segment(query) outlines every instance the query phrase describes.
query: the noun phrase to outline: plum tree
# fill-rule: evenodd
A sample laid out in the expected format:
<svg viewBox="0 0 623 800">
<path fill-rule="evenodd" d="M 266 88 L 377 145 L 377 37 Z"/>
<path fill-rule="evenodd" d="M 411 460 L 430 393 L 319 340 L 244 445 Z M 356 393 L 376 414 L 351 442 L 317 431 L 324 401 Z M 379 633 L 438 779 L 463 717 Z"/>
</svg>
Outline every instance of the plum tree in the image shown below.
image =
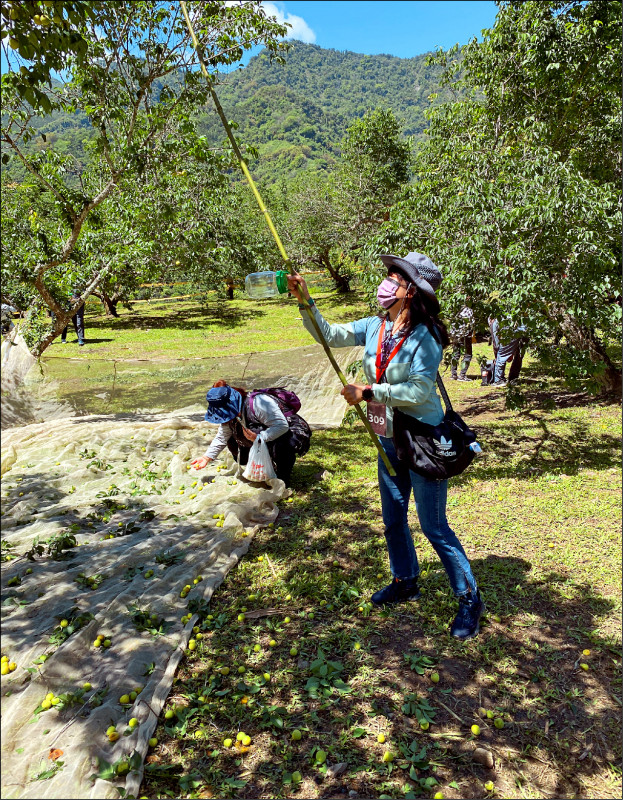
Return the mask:
<svg viewBox="0 0 623 800">
<path fill-rule="evenodd" d="M 488 316 L 506 318 L 511 326 L 525 324 L 531 348 L 555 364 L 558 372 L 576 384 L 621 392 L 621 372 L 609 355 L 608 346 L 621 338 L 620 255 L 621 114 L 620 1 L 501 2 L 495 26 L 459 52 L 454 49 L 435 58 L 447 66 L 446 81 L 471 92 L 465 100 L 441 105 L 431 111 L 429 137 L 415 157 L 413 185 L 406 190 L 391 211 L 390 218 L 368 249 L 370 260 L 376 253 L 422 250 L 442 268 L 444 277 L 439 296 L 448 312 L 467 295 L 483 321 Z"/>
<path fill-rule="evenodd" d="M 2 77 L 4 112 L 1 131 L 4 163 L 16 158 L 29 174 L 25 185 L 13 187 L 12 201 L 27 210 L 25 216 L 3 220 L 3 275 L 14 289 L 16 284 L 32 308 L 30 347 L 38 356 L 60 333 L 87 297 L 110 275 L 130 267 L 137 273 L 158 246 L 164 257 L 205 268 L 206 239 L 185 260 L 176 254 L 182 251 L 183 230 L 194 218 L 182 214 L 197 210 L 198 196 L 186 191 L 190 203 L 185 208 L 178 197 L 166 197 L 172 182 L 160 178 L 168 173 L 183 173 L 182 163 L 207 164 L 211 176 L 232 166 L 231 152 L 213 153 L 196 131 L 192 113 L 208 100 L 208 91 L 178 2 L 148 2 L 139 4 L 121 1 L 114 3 L 67 3 L 84 9 L 82 16 L 66 12 L 78 39 L 55 59 L 50 54 L 51 40 L 45 34 L 37 48 L 19 44 L 28 24 L 10 14 L 15 6 L 34 7 L 37 3 L 7 4 L 8 13 L 1 18 L 10 43 L 5 50 L 10 68 Z M 239 4 L 193 2 L 188 5 L 204 56 L 217 78 L 219 67 L 237 62 L 246 48 L 262 43 L 276 59 L 286 46 L 281 39 L 287 29 L 265 14 L 260 2 Z M 90 164 L 77 170 L 71 156 L 56 152 L 53 142 L 42 151 L 27 155 L 24 146 L 36 133 L 31 121 L 55 108 L 82 113 L 96 134 L 90 144 Z M 80 284 L 80 299 L 70 304 L 62 300 L 68 284 Z M 168 228 L 176 228 L 177 252 L 161 248 Z M 218 197 L 222 182 L 216 178 L 203 189 L 211 198 Z M 50 70 L 63 68 L 65 81 L 50 86 Z M 32 91 L 24 89 L 22 67 L 29 72 Z M 39 309 L 46 308 L 56 317 L 51 324 L 42 317 Z M 135 209 L 137 194 L 147 199 L 141 208 Z M 50 67 L 39 71 L 41 62 Z"/>
</svg>

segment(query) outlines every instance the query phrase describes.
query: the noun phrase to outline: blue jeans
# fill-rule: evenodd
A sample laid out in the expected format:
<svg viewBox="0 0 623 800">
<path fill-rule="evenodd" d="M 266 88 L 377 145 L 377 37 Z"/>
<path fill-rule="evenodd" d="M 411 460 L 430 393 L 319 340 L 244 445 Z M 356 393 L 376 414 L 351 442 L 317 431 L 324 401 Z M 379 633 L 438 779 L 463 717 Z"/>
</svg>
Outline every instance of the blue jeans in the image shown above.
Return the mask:
<svg viewBox="0 0 623 800">
<path fill-rule="evenodd" d="M 495 360 L 494 382 L 499 382 L 505 379 L 505 368 L 508 361 L 512 356 L 513 360 L 509 373 L 509 381 L 517 378 L 521 369 L 522 361 L 521 351 L 520 347 L 521 343 L 521 339 L 515 339 L 507 344 L 500 344 Z"/>
<path fill-rule="evenodd" d="M 378 474 L 383 519 L 392 575 L 401 580 L 417 577 L 420 571 L 413 541 L 407 520 L 408 506 L 412 490 L 414 496 L 421 529 L 442 561 L 454 593 L 458 598 L 478 589 L 466 553 L 456 535 L 449 526 L 446 518 L 447 480 L 428 479 L 414 472 L 398 460 L 393 440 L 386 437 L 379 437 L 381 444 L 397 474 L 392 478 L 379 455 Z"/>
</svg>

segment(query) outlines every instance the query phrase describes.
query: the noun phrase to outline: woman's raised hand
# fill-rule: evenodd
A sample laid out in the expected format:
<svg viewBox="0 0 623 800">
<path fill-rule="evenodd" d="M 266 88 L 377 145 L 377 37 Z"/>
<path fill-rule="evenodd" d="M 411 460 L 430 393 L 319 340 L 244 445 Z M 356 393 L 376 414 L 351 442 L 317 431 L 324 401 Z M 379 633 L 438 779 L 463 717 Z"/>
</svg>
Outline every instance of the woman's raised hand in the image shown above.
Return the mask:
<svg viewBox="0 0 623 800">
<path fill-rule="evenodd" d="M 366 388 L 364 385 L 356 384 L 348 384 L 341 389 L 341 394 L 349 405 L 355 405 L 361 402 L 363 398 L 362 392 Z"/>
<path fill-rule="evenodd" d="M 297 275 L 288 275 L 287 279 L 288 285 L 288 291 L 290 292 L 301 302 L 303 297 L 308 300 L 310 297 L 306 282 L 300 275 L 296 274 Z"/>
<path fill-rule="evenodd" d="M 203 456 L 193 460 L 191 463 L 191 466 L 198 470 L 205 468 L 213 459 Z"/>
</svg>

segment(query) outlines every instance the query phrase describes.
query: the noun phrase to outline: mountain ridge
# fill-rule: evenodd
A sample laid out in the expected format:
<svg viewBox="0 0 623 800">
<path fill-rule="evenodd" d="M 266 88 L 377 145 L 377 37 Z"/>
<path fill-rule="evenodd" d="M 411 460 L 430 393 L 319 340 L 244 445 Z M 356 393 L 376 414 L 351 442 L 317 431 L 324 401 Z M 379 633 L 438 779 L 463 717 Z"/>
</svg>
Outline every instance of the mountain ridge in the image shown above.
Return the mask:
<svg viewBox="0 0 623 800">
<path fill-rule="evenodd" d="M 373 56 L 294 42 L 283 65 L 271 62 L 265 50 L 253 56 L 247 65 L 227 74 L 221 74 L 216 90 L 227 117 L 238 124 L 237 136 L 243 143 L 258 148 L 259 159 L 249 158 L 250 167 L 260 180 L 271 182 L 288 179 L 305 170 L 329 171 L 339 156 L 341 139 L 353 120 L 380 106 L 391 109 L 403 126 L 404 134 L 418 140 L 423 138 L 427 123 L 425 115 L 431 104 L 447 99 L 447 93 L 439 87 L 441 67 L 426 63 L 429 54 L 421 54 L 408 59 L 382 54 Z M 85 146 L 93 134 L 88 120 L 82 113 L 70 114 L 57 111 L 44 118 L 33 120 L 34 127 L 47 138 L 37 137 L 26 147 L 31 153 L 53 145 L 61 152 L 70 153 L 80 162 L 86 161 Z M 226 137 L 213 106 L 206 106 L 205 111 L 194 115 L 199 132 L 218 147 Z M 10 168 L 11 177 L 19 180 L 25 178 L 25 170 L 17 163 Z"/>
<path fill-rule="evenodd" d="M 294 42 L 285 65 L 271 64 L 265 50 L 254 56 L 245 67 L 222 77 L 217 89 L 220 101 L 227 113 L 239 126 L 238 134 L 243 141 L 258 148 L 261 156 L 254 166 L 264 178 L 290 177 L 301 169 L 328 169 L 339 153 L 339 144 L 349 124 L 367 111 L 380 106 L 391 108 L 404 127 L 404 135 L 422 139 L 427 124 L 425 114 L 431 105 L 430 94 L 440 101 L 447 97 L 440 87 L 441 67 L 427 64 L 429 53 L 406 59 L 384 54 L 373 56 Z M 200 120 L 200 129 L 214 143 L 223 139 L 217 118 L 205 117 Z M 277 101 L 266 114 L 268 99 Z M 294 155 L 294 164 L 279 163 Z M 279 141 L 285 142 L 281 148 L 274 144 Z"/>
</svg>

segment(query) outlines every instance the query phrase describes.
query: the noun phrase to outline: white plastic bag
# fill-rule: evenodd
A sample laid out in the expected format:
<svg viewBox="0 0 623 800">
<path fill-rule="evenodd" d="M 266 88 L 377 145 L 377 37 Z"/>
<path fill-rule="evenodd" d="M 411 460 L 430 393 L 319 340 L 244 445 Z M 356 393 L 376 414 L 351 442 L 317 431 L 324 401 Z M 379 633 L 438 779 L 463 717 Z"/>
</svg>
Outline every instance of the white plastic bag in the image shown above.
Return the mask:
<svg viewBox="0 0 623 800">
<path fill-rule="evenodd" d="M 242 477 L 255 482 L 264 482 L 276 478 L 276 474 L 274 470 L 270 454 L 266 443 L 265 443 L 258 434 L 250 449 L 247 465 Z"/>
</svg>

